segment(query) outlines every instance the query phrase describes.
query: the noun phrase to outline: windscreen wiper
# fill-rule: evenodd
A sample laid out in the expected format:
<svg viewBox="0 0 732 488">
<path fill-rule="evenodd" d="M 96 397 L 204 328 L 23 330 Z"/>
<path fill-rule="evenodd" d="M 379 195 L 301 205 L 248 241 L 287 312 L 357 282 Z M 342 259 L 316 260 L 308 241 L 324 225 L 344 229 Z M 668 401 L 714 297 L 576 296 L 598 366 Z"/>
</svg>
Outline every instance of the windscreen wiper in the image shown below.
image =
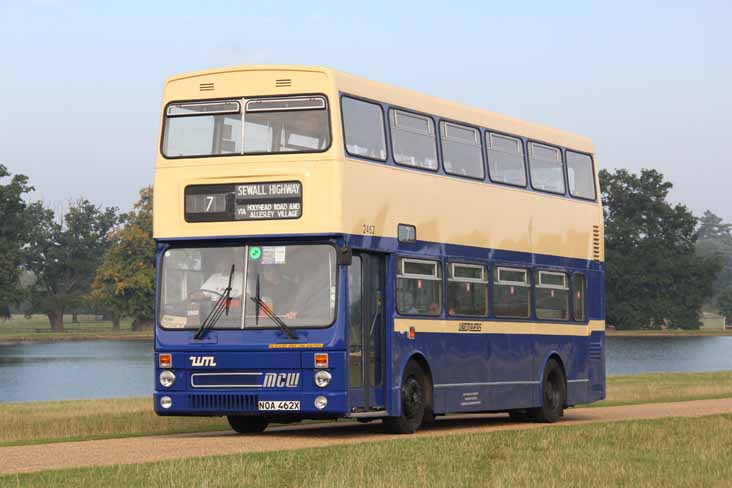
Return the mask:
<svg viewBox="0 0 732 488">
<path fill-rule="evenodd" d="M 253 297 L 249 297 L 257 306 L 257 310 L 261 310 L 291 339 L 298 339 L 298 337 L 291 328 L 286 325 L 279 317 L 275 315 L 269 306 L 264 302 L 263 302 L 259 296 Z"/>
<path fill-rule="evenodd" d="M 228 284 L 224 291 L 216 302 L 214 306 L 204 320 L 193 338 L 199 340 L 204 337 L 207 330 L 214 326 L 224 312 L 228 316 L 231 300 L 230 296 L 232 288 L 232 282 L 235 270 L 235 265 L 232 264 L 229 277 Z"/>
</svg>

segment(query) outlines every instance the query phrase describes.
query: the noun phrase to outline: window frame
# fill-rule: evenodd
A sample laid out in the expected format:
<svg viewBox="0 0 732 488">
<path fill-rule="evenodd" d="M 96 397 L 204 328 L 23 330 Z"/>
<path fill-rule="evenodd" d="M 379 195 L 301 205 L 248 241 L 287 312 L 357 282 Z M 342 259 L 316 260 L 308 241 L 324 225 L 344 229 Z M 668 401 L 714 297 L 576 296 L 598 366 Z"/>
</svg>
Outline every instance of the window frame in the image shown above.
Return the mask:
<svg viewBox="0 0 732 488">
<path fill-rule="evenodd" d="M 390 105 L 387 114 L 387 123 L 389 138 L 389 149 L 391 152 L 391 160 L 396 166 L 433 173 L 439 173 L 441 168 L 441 148 L 439 145 L 439 139 L 435 122 L 435 117 L 432 115 Z M 433 169 L 409 164 L 397 161 L 394 146 L 395 142 L 393 130 L 394 128 L 422 136 L 431 135 L 434 146 L 436 161 L 436 167 Z M 392 128 L 391 117 L 393 112 L 395 124 L 397 124 L 397 113 L 399 112 L 431 121 L 432 134 L 427 134 L 413 129 L 400 127 L 396 125 Z"/>
<path fill-rule="evenodd" d="M 528 139 L 526 146 L 526 158 L 528 162 L 528 166 L 530 186 L 532 190 L 546 194 L 566 197 L 568 194 L 568 188 L 566 170 L 566 164 L 562 147 L 547 143 L 531 139 Z M 533 145 L 543 146 L 549 148 L 557 150 L 559 153 L 559 160 L 561 168 L 563 187 L 563 192 L 557 192 L 538 188 L 534 186 L 533 176 L 531 162 L 532 156 L 531 154 Z M 550 162 L 547 159 L 538 159 L 542 161 Z"/>
<path fill-rule="evenodd" d="M 571 275 L 571 295 L 572 321 L 579 323 L 586 323 L 589 321 L 587 304 L 588 288 L 587 274 L 583 272 L 573 272 Z M 575 281 L 575 277 L 582 277 L 582 281 L 584 286 L 582 291 L 583 295 L 583 302 L 582 307 L 583 317 L 579 320 L 575 315 Z"/>
<path fill-rule="evenodd" d="M 403 256 L 396 255 L 395 258 L 397 266 L 394 276 L 394 309 L 399 316 L 418 317 L 443 317 L 445 298 L 445 293 L 446 281 L 445 279 L 442 260 L 438 257 L 434 259 L 426 259 L 417 257 Z M 420 279 L 441 283 L 438 287 L 440 303 L 438 312 L 433 314 L 417 313 L 406 313 L 399 310 L 399 305 L 397 295 L 397 291 L 398 287 L 397 283 L 399 278 L 408 279 Z M 434 271 L 433 275 L 424 275 L 420 274 L 404 273 L 404 262 L 410 262 L 422 264 L 434 264 Z M 438 269 L 440 273 L 438 277 Z"/>
<path fill-rule="evenodd" d="M 596 172 L 593 154 L 565 148 L 565 159 L 566 185 L 567 192 L 572 198 L 590 202 L 597 202 L 598 195 L 596 177 Z M 590 158 L 590 162 L 592 174 L 592 179 L 594 198 L 590 198 L 574 195 L 569 184 L 569 169 L 567 159 L 567 153 L 573 153 L 579 155 L 587 156 Z"/>
<path fill-rule="evenodd" d="M 492 295 L 490 279 L 490 266 L 486 264 L 462 261 L 455 261 L 449 260 L 447 263 L 447 275 L 445 281 L 445 301 L 447 304 L 448 282 L 465 283 L 472 283 L 485 285 L 487 293 L 486 310 L 485 314 L 472 315 L 466 314 L 451 314 L 448 306 L 446 312 L 447 317 L 454 318 L 460 318 L 464 317 L 473 319 L 478 318 L 490 318 L 492 309 L 491 304 L 491 297 Z M 471 278 L 462 278 L 454 276 L 455 265 L 461 267 L 474 268 L 481 268 L 483 279 Z"/>
<path fill-rule="evenodd" d="M 527 151 L 525 141 L 522 137 L 494 130 L 486 129 L 484 139 L 488 178 L 491 183 L 516 188 L 528 189 L 529 187 L 528 160 Z M 494 134 L 500 137 L 515 139 L 520 143 L 522 150 L 522 159 L 525 183 L 522 185 L 498 181 L 493 179 L 490 167 L 490 160 L 491 160 L 489 152 L 492 147 L 490 137 Z M 504 151 L 498 150 L 500 152 L 511 154 Z"/>
<path fill-rule="evenodd" d="M 161 116 L 162 120 L 160 131 L 158 150 L 160 155 L 166 160 L 171 161 L 189 159 L 223 158 L 234 157 L 265 156 L 280 156 L 315 154 L 327 153 L 333 146 L 333 125 L 332 121 L 333 113 L 328 96 L 324 93 L 295 93 L 286 95 L 280 94 L 275 94 L 249 97 L 245 96 L 233 97 L 224 97 L 205 99 L 195 99 L 173 100 L 166 103 Z M 328 145 L 321 150 L 306 151 L 270 152 L 261 152 L 225 154 L 217 154 L 173 156 L 166 155 L 164 151 L 165 133 L 167 126 L 167 112 L 170 105 L 193 103 L 205 103 L 236 100 L 241 103 L 250 99 L 283 98 L 306 98 L 308 97 L 320 97 L 324 98 L 326 105 L 324 109 L 317 109 L 326 111 L 326 118 L 328 130 Z M 188 114 L 170 117 L 175 118 L 194 116 L 199 116 L 203 114 Z M 245 121 L 245 113 L 240 105 L 239 114 L 243 116 L 241 121 Z M 307 109 L 315 111 L 316 109 Z"/>
<path fill-rule="evenodd" d="M 440 166 L 445 175 L 463 178 L 475 181 L 485 181 L 488 171 L 486 167 L 487 162 L 481 128 L 466 123 L 444 118 L 439 118 L 437 126 L 437 137 L 439 144 L 439 149 L 438 158 Z M 443 137 L 450 141 L 468 145 L 470 144 L 455 138 L 448 137 L 446 130 L 443 135 L 443 126 L 451 125 L 463 129 L 469 129 L 475 131 L 475 141 L 480 153 L 482 173 L 481 177 L 458 174 L 458 173 L 447 170 L 445 166 L 444 144 Z"/>
<path fill-rule="evenodd" d="M 376 101 L 347 94 L 341 92 L 340 97 L 340 115 L 343 138 L 344 150 L 347 156 L 382 163 L 388 163 L 390 156 L 390 136 L 387 118 L 385 117 L 386 112 L 382 103 Z M 385 156 L 384 159 L 372 158 L 367 156 L 354 154 L 349 151 L 347 146 L 345 120 L 343 108 L 343 98 L 347 98 L 352 100 L 375 105 L 379 107 L 381 114 L 382 126 L 384 141 Z"/>
<path fill-rule="evenodd" d="M 515 267 L 514 263 L 508 264 L 497 264 L 492 267 L 495 271 L 490 274 L 491 278 L 489 306 L 492 317 L 502 321 L 506 320 L 521 321 L 533 321 L 534 297 L 532 271 L 531 267 Z M 496 294 L 495 289 L 496 285 L 501 286 L 518 286 L 528 289 L 528 301 L 527 314 L 523 316 L 496 315 Z M 510 280 L 500 280 L 501 270 L 525 273 L 526 282 L 521 282 Z"/>
<path fill-rule="evenodd" d="M 541 318 L 538 314 L 538 308 L 536 305 L 536 299 L 537 295 L 535 290 L 533 304 L 535 321 L 540 321 L 559 322 L 563 323 L 572 322 L 573 318 L 571 310 L 573 305 L 572 300 L 572 292 L 570 280 L 570 272 L 560 270 L 536 269 L 534 287 L 536 289 L 567 291 L 567 318 Z M 562 275 L 564 280 L 564 286 L 549 284 L 543 284 L 541 278 L 543 274 L 552 275 Z"/>
</svg>

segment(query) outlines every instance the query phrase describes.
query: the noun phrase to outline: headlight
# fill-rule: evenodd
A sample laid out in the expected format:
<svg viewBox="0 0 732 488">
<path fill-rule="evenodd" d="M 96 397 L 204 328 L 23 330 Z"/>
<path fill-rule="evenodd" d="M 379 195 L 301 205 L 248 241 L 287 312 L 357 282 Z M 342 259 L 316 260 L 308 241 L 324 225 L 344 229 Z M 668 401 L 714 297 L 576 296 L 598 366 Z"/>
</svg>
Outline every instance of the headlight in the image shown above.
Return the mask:
<svg viewBox="0 0 732 488">
<path fill-rule="evenodd" d="M 160 398 L 160 405 L 163 409 L 167 409 L 171 408 L 173 401 L 172 403 L 172 398 L 168 396 L 164 396 Z"/>
<path fill-rule="evenodd" d="M 170 388 L 174 383 L 176 378 L 174 372 L 167 370 L 161 372 L 159 378 L 160 383 L 163 387 Z"/>
<path fill-rule="evenodd" d="M 331 382 L 332 376 L 327 370 L 321 370 L 316 373 L 314 377 L 315 384 L 319 387 L 322 388 L 326 387 Z"/>
<path fill-rule="evenodd" d="M 319 410 L 323 410 L 327 405 L 328 401 L 326 397 L 321 395 L 321 396 L 316 397 L 314 401 L 314 406 Z"/>
</svg>

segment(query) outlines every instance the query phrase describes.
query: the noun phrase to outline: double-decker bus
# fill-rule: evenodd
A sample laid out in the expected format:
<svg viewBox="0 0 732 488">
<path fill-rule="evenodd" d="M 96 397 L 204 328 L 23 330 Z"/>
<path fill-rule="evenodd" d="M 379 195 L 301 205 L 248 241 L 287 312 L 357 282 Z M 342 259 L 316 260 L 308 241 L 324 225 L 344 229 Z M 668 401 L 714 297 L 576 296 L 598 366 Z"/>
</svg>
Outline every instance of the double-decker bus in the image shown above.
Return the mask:
<svg viewBox="0 0 732 488">
<path fill-rule="evenodd" d="M 262 432 L 270 423 L 319 418 L 381 419 L 392 432 L 409 433 L 447 413 L 508 412 L 512 417 L 557 422 L 566 408 L 605 397 L 603 220 L 593 146 L 588 138 L 360 78 L 327 68 L 296 66 L 244 66 L 176 75 L 165 82 L 160 141 L 155 170 L 154 234 L 157 244 L 157 303 L 155 337 L 155 410 L 159 415 L 226 416 L 235 432 Z"/>
</svg>

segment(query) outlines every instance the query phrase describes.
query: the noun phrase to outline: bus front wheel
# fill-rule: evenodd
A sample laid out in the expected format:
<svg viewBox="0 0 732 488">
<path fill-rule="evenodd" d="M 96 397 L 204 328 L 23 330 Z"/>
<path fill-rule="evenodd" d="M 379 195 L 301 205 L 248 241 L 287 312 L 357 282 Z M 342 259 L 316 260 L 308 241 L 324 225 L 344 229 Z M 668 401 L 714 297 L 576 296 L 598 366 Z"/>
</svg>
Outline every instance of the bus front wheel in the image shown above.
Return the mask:
<svg viewBox="0 0 732 488">
<path fill-rule="evenodd" d="M 416 432 L 424 420 L 427 407 L 427 392 L 426 390 L 428 382 L 422 368 L 415 362 L 409 362 L 405 370 L 401 387 L 401 415 L 397 417 L 388 417 L 384 419 L 384 424 L 389 432 L 400 434 L 410 434 Z"/>
<path fill-rule="evenodd" d="M 567 397 L 566 384 L 566 379 L 562 368 L 556 359 L 550 359 L 545 368 L 542 385 L 542 406 L 528 410 L 532 420 L 539 422 L 553 423 L 558 421 L 562 416 Z"/>
<path fill-rule="evenodd" d="M 226 416 L 229 424 L 233 430 L 240 434 L 257 433 L 263 432 L 267 428 L 269 421 L 267 418 L 258 416 Z"/>
</svg>

